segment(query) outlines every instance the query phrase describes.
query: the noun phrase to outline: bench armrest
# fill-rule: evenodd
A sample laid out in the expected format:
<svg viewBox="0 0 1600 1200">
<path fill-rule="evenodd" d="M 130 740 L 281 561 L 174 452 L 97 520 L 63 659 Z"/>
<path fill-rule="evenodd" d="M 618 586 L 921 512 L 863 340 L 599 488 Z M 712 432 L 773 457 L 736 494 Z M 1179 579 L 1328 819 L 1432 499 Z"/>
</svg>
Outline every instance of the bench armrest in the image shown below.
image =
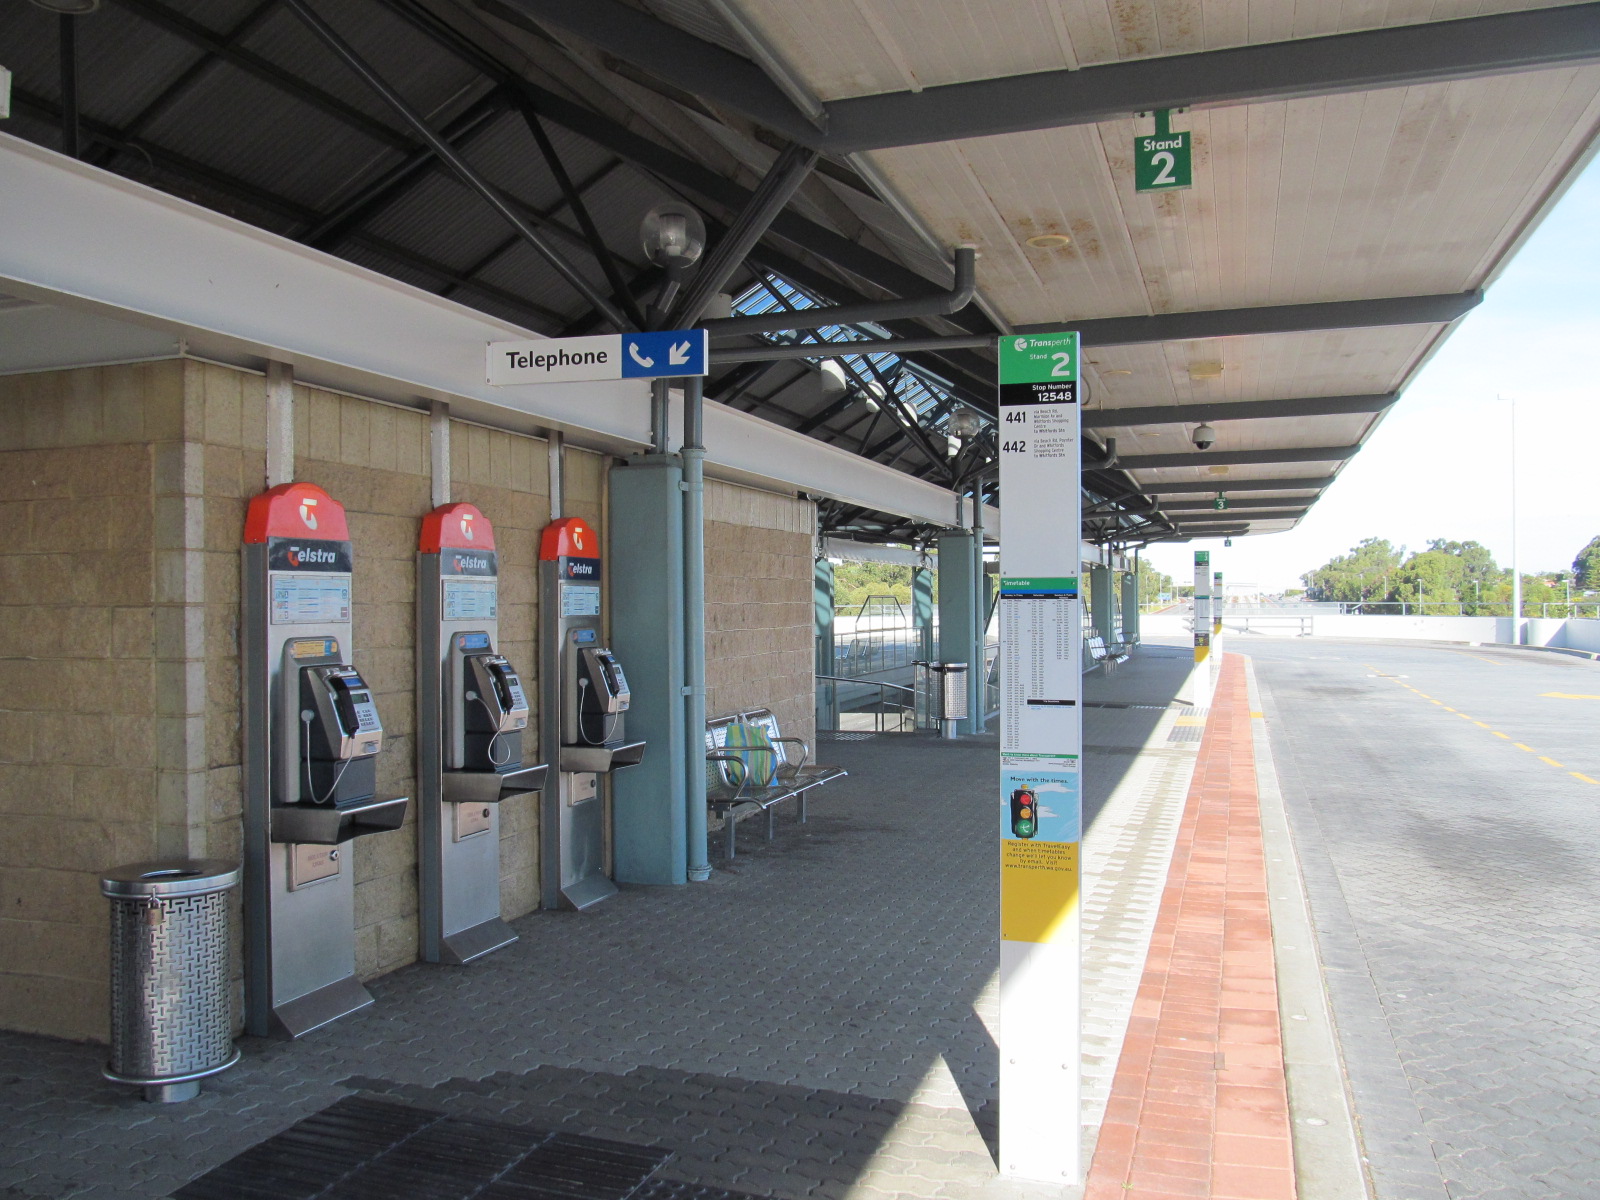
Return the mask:
<svg viewBox="0 0 1600 1200">
<path fill-rule="evenodd" d="M 810 748 L 804 740 L 797 737 L 782 736 L 774 737 L 769 737 L 769 741 L 780 743 L 792 743 L 800 747 L 800 757 L 798 762 L 786 764 L 796 771 L 803 767 L 810 757 Z"/>
<path fill-rule="evenodd" d="M 742 798 L 753 777 L 753 771 L 749 769 L 749 764 L 738 754 L 716 753 L 707 753 L 706 762 L 737 762 L 743 767 L 742 778 L 731 800 L 737 801 Z M 766 753 L 776 755 L 776 750 L 770 747 L 753 746 L 739 748 L 742 753 Z"/>
</svg>

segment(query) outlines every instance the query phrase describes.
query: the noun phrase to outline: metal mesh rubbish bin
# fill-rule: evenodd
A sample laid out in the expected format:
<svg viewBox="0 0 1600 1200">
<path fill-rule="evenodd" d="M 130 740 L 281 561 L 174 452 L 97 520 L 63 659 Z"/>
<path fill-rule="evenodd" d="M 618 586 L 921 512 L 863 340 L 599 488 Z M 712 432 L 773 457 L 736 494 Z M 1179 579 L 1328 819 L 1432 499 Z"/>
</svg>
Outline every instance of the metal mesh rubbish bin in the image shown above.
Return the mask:
<svg viewBox="0 0 1600 1200">
<path fill-rule="evenodd" d="M 964 663 L 946 662 L 936 666 L 941 674 L 941 732 L 944 737 L 951 738 L 956 736 L 955 722 L 967 719 L 969 712 L 967 681 L 968 664 Z"/>
<path fill-rule="evenodd" d="M 232 1037 L 228 895 L 240 879 L 237 865 L 223 860 L 205 859 L 136 863 L 114 869 L 101 879 L 101 890 L 111 901 L 111 1056 L 102 1073 L 112 1081 L 141 1086 L 145 1100 L 171 1103 L 198 1096 L 201 1079 L 229 1068 L 240 1058 Z"/>
</svg>

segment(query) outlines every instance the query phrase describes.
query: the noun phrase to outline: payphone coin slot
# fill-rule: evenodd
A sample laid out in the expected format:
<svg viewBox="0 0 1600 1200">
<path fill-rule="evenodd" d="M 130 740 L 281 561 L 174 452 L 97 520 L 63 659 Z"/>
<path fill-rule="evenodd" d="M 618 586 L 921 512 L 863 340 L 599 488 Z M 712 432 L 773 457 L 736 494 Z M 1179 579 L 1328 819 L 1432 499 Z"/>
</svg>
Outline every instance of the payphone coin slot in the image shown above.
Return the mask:
<svg viewBox="0 0 1600 1200">
<path fill-rule="evenodd" d="M 294 844 L 288 847 L 287 861 L 289 874 L 288 889 L 292 891 L 336 877 L 341 869 L 341 849 L 336 846 L 305 844 Z"/>
</svg>

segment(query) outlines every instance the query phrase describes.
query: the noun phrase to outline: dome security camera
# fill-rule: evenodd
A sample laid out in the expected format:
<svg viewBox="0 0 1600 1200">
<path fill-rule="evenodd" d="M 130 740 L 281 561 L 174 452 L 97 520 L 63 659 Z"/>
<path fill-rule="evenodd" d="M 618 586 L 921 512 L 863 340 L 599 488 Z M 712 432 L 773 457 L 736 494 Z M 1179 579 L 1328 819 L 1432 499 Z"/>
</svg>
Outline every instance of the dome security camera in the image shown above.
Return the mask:
<svg viewBox="0 0 1600 1200">
<path fill-rule="evenodd" d="M 1201 424 L 1194 429 L 1191 435 L 1191 439 L 1196 448 L 1203 451 L 1209 449 L 1216 441 L 1216 430 L 1208 424 Z"/>
</svg>

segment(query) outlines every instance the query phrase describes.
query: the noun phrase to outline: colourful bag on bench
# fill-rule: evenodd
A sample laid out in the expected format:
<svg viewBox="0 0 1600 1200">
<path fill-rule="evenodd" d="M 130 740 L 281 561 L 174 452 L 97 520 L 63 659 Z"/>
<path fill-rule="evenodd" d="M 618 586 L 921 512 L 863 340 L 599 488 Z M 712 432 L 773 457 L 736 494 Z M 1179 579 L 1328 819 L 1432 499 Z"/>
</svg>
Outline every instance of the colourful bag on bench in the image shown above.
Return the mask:
<svg viewBox="0 0 1600 1200">
<path fill-rule="evenodd" d="M 778 758 L 765 730 L 758 726 L 736 721 L 727 728 L 723 752 L 737 756 L 738 761 L 724 763 L 730 785 L 739 786 L 745 781 L 747 771 L 753 786 L 766 787 L 772 782 L 777 772 Z"/>
</svg>

